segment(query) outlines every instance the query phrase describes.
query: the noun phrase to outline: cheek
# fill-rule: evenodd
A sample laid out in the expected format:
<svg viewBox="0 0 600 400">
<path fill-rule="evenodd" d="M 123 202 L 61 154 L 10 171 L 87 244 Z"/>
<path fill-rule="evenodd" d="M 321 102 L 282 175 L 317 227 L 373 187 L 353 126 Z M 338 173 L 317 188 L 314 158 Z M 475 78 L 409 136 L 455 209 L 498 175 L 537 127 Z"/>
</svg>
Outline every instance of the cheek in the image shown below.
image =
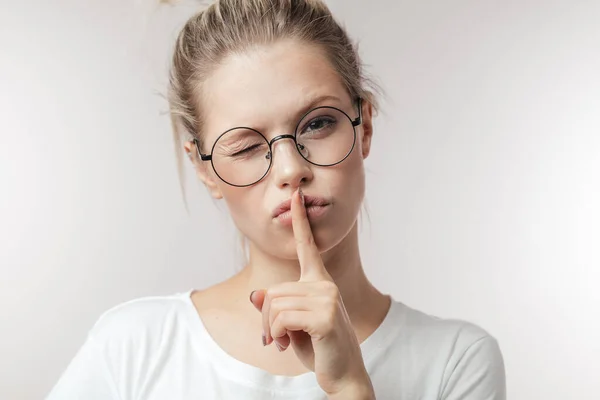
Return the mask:
<svg viewBox="0 0 600 400">
<path fill-rule="evenodd" d="M 333 185 L 347 196 L 358 197 L 362 198 L 364 190 L 364 184 L 365 176 L 363 159 L 358 148 L 355 148 L 355 151 L 343 162 L 339 165 L 339 169 L 336 170 L 336 178 Z"/>
<path fill-rule="evenodd" d="M 260 214 L 256 212 L 258 205 L 262 205 L 264 197 L 264 192 L 261 192 L 258 187 L 240 188 L 236 188 L 230 186 L 222 188 L 223 196 L 232 218 L 239 230 L 247 231 L 246 227 L 257 225 Z"/>
<path fill-rule="evenodd" d="M 345 195 L 347 198 L 347 205 L 350 213 L 357 215 L 363 202 L 365 193 L 365 173 L 363 159 L 360 152 L 356 150 L 347 161 L 349 161 L 348 170 L 345 174 L 345 178 L 343 183 L 345 187 Z"/>
<path fill-rule="evenodd" d="M 338 217 L 344 221 L 357 215 L 364 198 L 365 192 L 365 174 L 363 161 L 358 152 L 353 152 L 353 154 L 336 167 L 325 169 L 321 175 L 316 177 L 317 182 L 320 178 L 323 181 L 317 186 L 328 192 L 323 192 L 320 194 L 333 197 L 336 203 L 336 208 L 339 213 Z"/>
</svg>

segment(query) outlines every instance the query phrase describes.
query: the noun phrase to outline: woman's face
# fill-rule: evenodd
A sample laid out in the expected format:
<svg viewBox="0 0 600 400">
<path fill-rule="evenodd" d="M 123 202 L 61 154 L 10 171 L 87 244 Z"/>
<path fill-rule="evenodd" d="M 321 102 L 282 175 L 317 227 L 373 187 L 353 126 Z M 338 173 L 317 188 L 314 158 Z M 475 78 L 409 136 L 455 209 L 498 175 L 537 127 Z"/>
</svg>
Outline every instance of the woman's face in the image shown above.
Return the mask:
<svg viewBox="0 0 600 400">
<path fill-rule="evenodd" d="M 356 127 L 356 142 L 351 154 L 340 164 L 328 167 L 317 166 L 307 162 L 298 152 L 292 139 L 276 140 L 272 146 L 272 165 L 266 176 L 256 184 L 246 187 L 234 187 L 222 181 L 215 173 L 209 161 L 204 162 L 195 157 L 196 171 L 214 198 L 224 198 L 237 228 L 260 249 L 276 257 L 291 259 L 297 258 L 289 211 L 285 213 L 286 203 L 299 186 L 307 199 L 308 213 L 315 240 L 321 252 L 331 249 L 347 235 L 355 223 L 365 190 L 363 160 L 369 153 L 372 132 L 370 103 L 363 103 L 362 124 Z M 202 133 L 204 142 L 202 153 L 208 154 L 221 133 L 235 127 L 248 127 L 258 130 L 269 140 L 278 135 L 293 134 L 300 119 L 310 109 L 321 106 L 332 106 L 340 109 L 354 120 L 358 115 L 357 101 L 351 99 L 340 78 L 319 48 L 292 41 L 281 41 L 274 44 L 227 57 L 204 83 L 199 105 L 204 117 Z M 231 143 L 222 150 L 234 153 L 240 149 Z M 223 155 L 225 161 L 237 165 L 230 155 Z M 185 144 L 188 151 L 195 152 L 195 147 L 189 142 Z M 311 197 L 317 200 L 311 207 Z M 312 127 L 323 126 L 321 121 Z M 261 162 L 269 164 L 263 157 Z"/>
</svg>

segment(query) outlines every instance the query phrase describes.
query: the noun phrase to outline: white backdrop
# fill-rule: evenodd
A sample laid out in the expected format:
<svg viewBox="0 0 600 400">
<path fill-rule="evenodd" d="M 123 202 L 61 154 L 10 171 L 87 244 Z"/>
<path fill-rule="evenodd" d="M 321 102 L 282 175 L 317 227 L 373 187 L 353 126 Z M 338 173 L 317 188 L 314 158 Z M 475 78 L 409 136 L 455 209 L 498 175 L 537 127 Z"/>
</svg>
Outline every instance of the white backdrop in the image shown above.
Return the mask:
<svg viewBox="0 0 600 400">
<path fill-rule="evenodd" d="M 600 1 L 364 1 L 335 0 L 328 4 L 359 41 L 365 63 L 387 92 L 383 112 L 377 120 L 373 151 L 367 162 L 369 222 L 366 218 L 360 235 L 367 274 L 379 288 L 407 304 L 438 316 L 464 318 L 478 323 L 499 339 L 506 361 L 509 399 L 593 400 L 600 394 L 600 227 Z M 193 9 L 189 6 L 155 8 L 157 0 L 50 1 L 34 0 L 1 0 L 0 32 L 0 399 L 40 399 L 46 394 L 84 340 L 87 331 L 102 311 L 130 298 L 205 287 L 235 273 L 241 260 L 234 230 L 223 205 L 215 204 L 187 171 L 189 217 L 185 212 L 177 179 L 166 103 L 156 92 L 164 92 L 169 49 L 180 26 Z"/>
</svg>

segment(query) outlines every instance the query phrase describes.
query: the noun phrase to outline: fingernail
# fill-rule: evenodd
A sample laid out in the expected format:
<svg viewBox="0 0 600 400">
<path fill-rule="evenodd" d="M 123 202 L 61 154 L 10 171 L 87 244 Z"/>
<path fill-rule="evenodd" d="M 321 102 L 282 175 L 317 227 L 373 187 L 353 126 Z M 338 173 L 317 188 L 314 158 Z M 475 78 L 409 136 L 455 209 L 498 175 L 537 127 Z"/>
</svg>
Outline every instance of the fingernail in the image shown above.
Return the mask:
<svg viewBox="0 0 600 400">
<path fill-rule="evenodd" d="M 263 346 L 266 346 L 266 336 L 264 332 L 262 334 L 262 340 Z"/>
<path fill-rule="evenodd" d="M 300 188 L 298 189 L 301 200 L 303 206 L 305 205 L 305 201 L 302 189 Z"/>
<path fill-rule="evenodd" d="M 250 302 L 252 302 L 252 296 L 255 291 L 256 293 L 256 290 L 254 290 L 250 293 L 249 298 Z"/>
<path fill-rule="evenodd" d="M 279 343 L 277 342 L 275 342 L 277 348 L 280 353 L 281 351 L 282 353 L 283 349 Z"/>
</svg>

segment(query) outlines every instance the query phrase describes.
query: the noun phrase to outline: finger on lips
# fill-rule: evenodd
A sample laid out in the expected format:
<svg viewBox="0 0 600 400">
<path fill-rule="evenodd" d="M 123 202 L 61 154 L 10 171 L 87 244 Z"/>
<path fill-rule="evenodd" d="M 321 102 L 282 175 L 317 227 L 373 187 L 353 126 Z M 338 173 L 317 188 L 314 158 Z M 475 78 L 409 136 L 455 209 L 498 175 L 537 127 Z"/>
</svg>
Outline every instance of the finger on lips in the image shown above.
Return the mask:
<svg viewBox="0 0 600 400">
<path fill-rule="evenodd" d="M 304 202 L 304 196 L 300 187 L 293 193 L 291 203 L 292 225 L 300 268 L 300 278 L 298 282 L 285 282 L 266 290 L 258 290 L 251 293 L 250 300 L 262 314 L 263 334 L 263 344 L 268 345 L 275 341 L 279 351 L 285 350 L 290 343 L 289 331 L 306 329 L 311 305 L 313 310 L 318 310 L 317 299 L 310 296 L 310 288 L 302 284 L 317 281 L 333 281 L 325 268 L 318 249 L 315 243 Z"/>
<path fill-rule="evenodd" d="M 303 201 L 303 194 L 300 187 L 292 196 L 292 226 L 295 239 L 300 269 L 300 281 L 311 280 L 318 280 L 328 278 L 317 246 L 316 245 L 305 207 Z"/>
</svg>

